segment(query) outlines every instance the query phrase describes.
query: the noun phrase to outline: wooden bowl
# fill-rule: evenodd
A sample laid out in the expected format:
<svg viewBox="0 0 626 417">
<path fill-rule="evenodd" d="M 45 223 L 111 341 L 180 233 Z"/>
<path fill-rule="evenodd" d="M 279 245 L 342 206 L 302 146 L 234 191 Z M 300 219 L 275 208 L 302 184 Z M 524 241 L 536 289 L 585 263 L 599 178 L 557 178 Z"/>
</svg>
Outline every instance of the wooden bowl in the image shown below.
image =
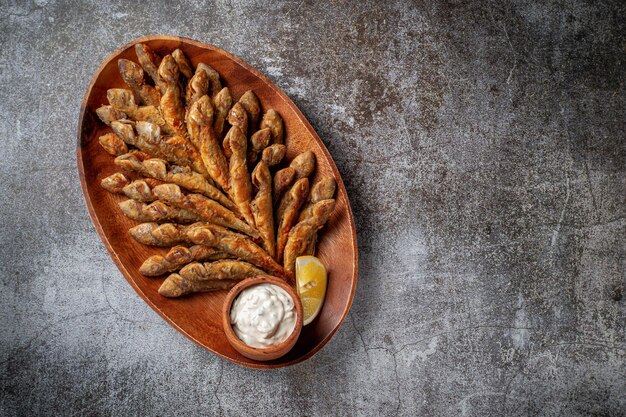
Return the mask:
<svg viewBox="0 0 626 417">
<path fill-rule="evenodd" d="M 259 276 L 243 280 L 230 290 L 223 304 L 222 314 L 224 331 L 227 339 L 232 346 L 240 353 L 247 358 L 259 361 L 267 361 L 276 359 L 285 355 L 294 347 L 300 335 L 303 325 L 303 312 L 301 302 L 298 295 L 294 289 L 283 280 L 272 276 Z M 293 298 L 296 311 L 296 325 L 294 330 L 288 338 L 279 344 L 268 348 L 257 348 L 251 347 L 246 344 L 237 336 L 232 327 L 230 317 L 230 312 L 234 301 L 239 294 L 244 290 L 253 286 L 266 283 L 276 285 L 284 289 Z"/>
<path fill-rule="evenodd" d="M 354 222 L 344 184 L 330 155 L 313 128 L 286 94 L 265 76 L 240 59 L 216 47 L 180 37 L 166 36 L 148 36 L 137 39 L 115 51 L 106 59 L 94 75 L 87 89 L 82 105 L 78 129 L 77 163 L 81 185 L 92 221 L 106 248 L 126 279 L 144 301 L 177 330 L 206 349 L 240 365 L 258 368 L 275 368 L 298 363 L 312 356 L 328 342 L 345 318 L 352 302 L 357 280 L 357 246 Z M 143 277 L 138 271 L 139 266 L 151 255 L 167 253 L 167 249 L 144 246 L 133 240 L 127 230 L 137 224 L 123 215 L 117 205 L 124 197 L 106 192 L 100 185 L 101 179 L 118 171 L 111 156 L 102 150 L 98 142 L 98 136 L 111 131 L 95 116 L 95 110 L 101 105 L 107 103 L 106 92 L 108 88 L 125 87 L 117 68 L 117 60 L 122 57 L 137 62 L 133 46 L 138 43 L 145 43 L 162 56 L 179 47 L 187 55 L 194 66 L 200 62 L 208 63 L 218 71 L 236 101 L 247 90 L 252 89 L 259 98 L 263 112 L 274 107 L 284 118 L 288 161 L 304 150 L 312 150 L 317 158 L 317 167 L 313 182 L 324 176 L 333 176 L 337 182 L 336 208 L 325 228 L 320 231 L 317 255 L 328 269 L 329 277 L 325 305 L 315 322 L 304 327 L 295 347 L 286 355 L 269 362 L 258 362 L 243 356 L 230 345 L 222 328 L 222 307 L 227 293 L 223 291 L 199 294 L 179 299 L 168 299 L 157 293 L 163 279 Z"/>
</svg>

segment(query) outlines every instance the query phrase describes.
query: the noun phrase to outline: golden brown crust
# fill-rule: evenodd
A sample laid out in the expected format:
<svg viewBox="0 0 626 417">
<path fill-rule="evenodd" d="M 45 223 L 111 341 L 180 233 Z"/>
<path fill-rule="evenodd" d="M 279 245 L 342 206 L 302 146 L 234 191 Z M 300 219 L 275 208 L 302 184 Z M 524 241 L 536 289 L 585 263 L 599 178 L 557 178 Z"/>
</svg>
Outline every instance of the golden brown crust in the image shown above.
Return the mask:
<svg viewBox="0 0 626 417">
<path fill-rule="evenodd" d="M 173 272 L 192 262 L 210 261 L 228 258 L 230 255 L 210 247 L 201 245 L 194 245 L 189 248 L 182 246 L 176 246 L 170 249 L 165 256 L 158 255 L 154 255 L 145 260 L 139 269 L 140 273 L 145 276 L 159 276 L 169 272 Z"/>
<path fill-rule="evenodd" d="M 181 243 L 186 243 L 190 242 L 187 236 L 187 232 L 194 228 L 207 224 L 205 223 L 197 223 L 187 226 L 170 223 L 160 225 L 154 222 L 142 223 L 128 230 L 130 235 L 138 242 L 144 245 L 166 247 Z"/>
<path fill-rule="evenodd" d="M 100 120 L 107 125 L 110 126 L 112 122 L 117 120 L 126 119 L 127 115 L 123 112 L 115 108 L 111 105 L 103 105 L 96 110 L 96 113 Z"/>
<path fill-rule="evenodd" d="M 209 87 L 209 81 L 208 76 L 206 72 L 202 70 L 196 70 L 195 74 L 189 81 L 187 85 L 186 92 L 186 115 L 185 120 L 187 120 L 189 112 L 191 106 L 203 96 L 206 95 Z"/>
<path fill-rule="evenodd" d="M 298 221 L 301 222 L 312 216 L 313 205 L 323 200 L 332 199 L 334 196 L 336 188 L 336 180 L 332 177 L 324 177 L 312 186 L 309 195 L 309 199 L 301 211 Z"/>
<path fill-rule="evenodd" d="M 258 191 L 250 206 L 254 217 L 255 224 L 260 234 L 263 241 L 263 247 L 272 258 L 276 259 L 276 251 L 273 212 L 272 195 L 272 179 L 270 171 L 264 161 L 260 161 L 255 168 L 252 174 L 252 183 Z"/>
<path fill-rule="evenodd" d="M 179 71 L 185 78 L 190 79 L 193 74 L 193 70 L 189 61 L 182 51 L 177 48 L 171 54 L 175 61 L 178 67 Z"/>
<path fill-rule="evenodd" d="M 144 203 L 149 203 L 157 200 L 157 198 L 152 191 L 153 188 L 161 183 L 157 180 L 146 178 L 148 179 L 136 180 L 130 183 L 123 187 L 121 191 L 125 196 L 134 200 Z"/>
<path fill-rule="evenodd" d="M 117 172 L 101 180 L 101 186 L 106 190 L 112 193 L 122 193 L 123 188 L 128 185 L 130 181 L 123 173 Z"/>
<path fill-rule="evenodd" d="M 210 66 L 204 63 L 199 63 L 197 66 L 197 70 L 201 70 L 207 73 L 208 78 L 210 82 L 210 95 L 213 100 L 222 89 L 222 85 L 220 79 L 219 73 L 214 69 Z"/>
<path fill-rule="evenodd" d="M 228 168 L 228 163 L 223 153 L 219 142 L 215 135 L 212 125 L 213 117 L 213 107 L 207 94 L 198 100 L 190 109 L 188 120 L 188 124 L 191 137 L 195 140 L 200 151 L 200 154 L 210 176 L 222 189 L 228 192 L 230 188 Z"/>
<path fill-rule="evenodd" d="M 183 137 L 187 136 L 186 128 L 184 124 L 185 111 L 179 81 L 179 68 L 175 60 L 171 55 L 167 55 L 163 59 L 159 67 L 159 77 L 163 80 L 165 87 L 165 91 L 160 101 L 161 109 L 166 123 L 177 134 Z"/>
<path fill-rule="evenodd" d="M 296 156 L 292 161 L 289 166 L 295 169 L 296 173 L 296 180 L 306 177 L 310 176 L 314 170 L 316 161 L 315 154 L 311 151 L 306 151 Z"/>
<path fill-rule="evenodd" d="M 139 63 L 143 69 L 152 79 L 156 87 L 159 88 L 162 93 L 165 91 L 162 87 L 162 82 L 158 74 L 158 68 L 162 59 L 148 46 L 144 44 L 135 44 L 135 50 Z"/>
<path fill-rule="evenodd" d="M 250 145 L 248 149 L 247 155 L 248 165 L 251 167 L 255 166 L 259 158 L 259 156 L 269 144 L 271 139 L 271 132 L 269 128 L 265 128 L 257 131 L 251 135 L 250 140 Z"/>
<path fill-rule="evenodd" d="M 260 268 L 269 273 L 283 278 L 292 279 L 292 274 L 288 272 L 280 265 L 260 247 L 247 237 L 224 228 L 217 225 L 209 224 L 205 226 L 199 225 L 195 227 L 191 227 L 186 233 L 187 238 L 195 244 L 201 244 L 214 247 L 237 258 L 248 262 Z"/>
<path fill-rule="evenodd" d="M 246 112 L 244 108 L 241 103 L 237 102 L 231 108 L 228 113 L 228 121 L 231 126 L 238 126 L 245 138 L 247 134 L 248 128 L 248 117 Z"/>
<path fill-rule="evenodd" d="M 275 173 L 273 181 L 273 196 L 274 204 L 278 203 L 282 197 L 283 193 L 294 183 L 296 174 L 295 170 L 291 167 L 287 167 L 280 170 Z"/>
<path fill-rule="evenodd" d="M 283 259 L 283 255 L 289 232 L 297 220 L 302 206 L 306 200 L 309 190 L 309 182 L 308 178 L 302 178 L 296 182 L 282 200 L 280 205 L 276 214 L 277 230 L 277 259 Z"/>
<path fill-rule="evenodd" d="M 201 174 L 194 172 L 189 167 L 175 166 L 169 166 L 165 160 L 156 158 L 146 159 L 144 154 L 134 152 L 130 152 L 115 158 L 115 164 L 125 170 L 138 172 L 146 176 L 168 183 L 172 183 L 180 186 L 190 191 L 202 194 L 216 201 L 225 207 L 232 210 L 236 210 L 237 206 L 219 190 L 208 182 Z"/>
<path fill-rule="evenodd" d="M 248 117 L 248 124 L 252 132 L 257 127 L 259 120 L 260 113 L 261 109 L 259 101 L 256 95 L 250 89 L 243 94 L 239 100 L 239 103 L 242 105 L 246 112 Z"/>
<path fill-rule="evenodd" d="M 274 109 L 270 109 L 264 115 L 260 125 L 260 129 L 267 128 L 271 128 L 272 138 L 272 144 L 284 144 L 284 130 L 283 121 L 280 115 Z"/>
<path fill-rule="evenodd" d="M 199 215 L 203 220 L 236 230 L 247 234 L 255 238 L 259 237 L 258 231 L 254 228 L 240 219 L 231 211 L 222 206 L 218 203 L 200 194 L 189 194 L 185 195 L 177 185 L 173 184 L 162 184 L 153 189 L 156 196 L 161 200 L 177 207 L 191 211 Z"/>
<path fill-rule="evenodd" d="M 110 105 L 115 109 L 119 111 L 130 115 L 138 107 L 135 101 L 134 93 L 130 90 L 121 88 L 112 88 L 107 90 L 107 99 Z"/>
<path fill-rule="evenodd" d="M 335 199 L 327 199 L 315 203 L 312 207 L 311 216 L 295 225 L 289 232 L 284 251 L 284 267 L 289 271 L 294 271 L 296 258 L 306 254 L 311 246 L 314 246 L 317 233 L 324 225 L 328 220 L 335 206 Z"/>
<path fill-rule="evenodd" d="M 158 291 L 163 296 L 173 298 L 179 297 L 189 293 L 204 292 L 220 290 L 228 290 L 235 286 L 240 281 L 238 280 L 231 279 L 200 281 L 189 281 L 177 274 L 171 274 L 162 284 Z"/>
<path fill-rule="evenodd" d="M 161 99 L 161 94 L 157 89 L 145 83 L 144 76 L 144 72 L 140 65 L 126 59 L 118 59 L 118 68 L 121 75 L 126 84 L 132 89 L 137 97 L 139 97 L 142 102 L 148 105 L 158 106 Z"/>
<path fill-rule="evenodd" d="M 268 167 L 271 167 L 277 165 L 282 161 L 286 154 L 286 146 L 281 144 L 273 144 L 263 149 L 262 154 L 262 160 L 266 163 Z"/>
<path fill-rule="evenodd" d="M 160 201 L 155 201 L 149 205 L 132 199 L 128 199 L 118 204 L 122 212 L 130 219 L 142 222 L 163 222 L 188 223 L 198 222 L 202 219 L 196 214 L 183 209 L 172 207 Z"/>
<path fill-rule="evenodd" d="M 238 126 L 235 125 L 231 127 L 229 134 L 230 140 L 230 148 L 232 153 L 229 164 L 230 195 L 248 224 L 254 225 L 254 219 L 250 208 L 250 204 L 252 196 L 252 188 L 246 162 L 246 151 L 247 141 L 245 136 Z"/>
<path fill-rule="evenodd" d="M 224 87 L 213 99 L 215 109 L 215 113 L 214 128 L 215 136 L 219 139 L 221 138 L 224 132 L 224 126 L 230 109 L 232 105 L 232 98 L 230 94 L 228 87 Z"/>
<path fill-rule="evenodd" d="M 116 134 L 112 133 L 108 133 L 99 137 L 99 142 L 102 148 L 108 153 L 112 155 L 117 156 L 128 152 L 128 147 Z"/>
</svg>

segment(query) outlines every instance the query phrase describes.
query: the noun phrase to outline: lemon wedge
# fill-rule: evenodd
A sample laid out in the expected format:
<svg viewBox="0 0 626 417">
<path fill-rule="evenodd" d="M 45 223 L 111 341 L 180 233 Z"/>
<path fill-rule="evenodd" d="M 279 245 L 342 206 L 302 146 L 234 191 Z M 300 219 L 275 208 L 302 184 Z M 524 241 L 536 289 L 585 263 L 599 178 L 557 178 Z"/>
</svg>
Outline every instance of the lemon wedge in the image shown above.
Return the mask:
<svg viewBox="0 0 626 417">
<path fill-rule="evenodd" d="M 297 258 L 295 267 L 296 273 L 297 290 L 301 300 L 303 309 L 303 326 L 311 323 L 318 315 L 323 305 L 327 286 L 327 275 L 326 268 L 319 259 L 313 256 L 302 256 Z"/>
</svg>

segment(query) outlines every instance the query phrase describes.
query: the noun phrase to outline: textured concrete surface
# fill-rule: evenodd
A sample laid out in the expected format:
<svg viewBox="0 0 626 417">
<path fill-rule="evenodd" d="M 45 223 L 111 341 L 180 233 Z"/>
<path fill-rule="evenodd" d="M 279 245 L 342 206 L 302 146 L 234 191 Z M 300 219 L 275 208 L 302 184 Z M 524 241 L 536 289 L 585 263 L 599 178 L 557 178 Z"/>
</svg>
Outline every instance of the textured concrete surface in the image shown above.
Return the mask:
<svg viewBox="0 0 626 417">
<path fill-rule="evenodd" d="M 621 1 L 497 2 L 314 2 L 167 2 L 131 3 L 59 1 L 1 2 L 0 11 L 0 223 L 0 415 L 325 415 L 378 416 L 624 415 L 626 411 L 625 268 L 626 203 L 625 154 L 626 9 Z M 300 365 L 272 373 L 244 369 L 206 353 L 168 326 L 138 298 L 110 260 L 89 219 L 79 187 L 74 154 L 77 117 L 82 96 L 93 71 L 113 49 L 143 34 L 177 34 L 222 46 L 257 67 L 284 88 L 320 133 L 345 178 L 357 222 L 360 252 L 360 277 L 353 308 L 337 335 L 317 356 Z"/>
</svg>

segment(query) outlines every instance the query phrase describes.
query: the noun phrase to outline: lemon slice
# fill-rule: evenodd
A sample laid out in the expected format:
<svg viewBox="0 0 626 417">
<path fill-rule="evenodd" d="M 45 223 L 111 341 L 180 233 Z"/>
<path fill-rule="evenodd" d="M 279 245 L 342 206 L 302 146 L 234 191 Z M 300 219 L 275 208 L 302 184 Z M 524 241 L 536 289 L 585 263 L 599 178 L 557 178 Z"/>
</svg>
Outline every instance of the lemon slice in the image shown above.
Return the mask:
<svg viewBox="0 0 626 417">
<path fill-rule="evenodd" d="M 320 312 L 324 302 L 327 284 L 327 274 L 326 269 L 319 259 L 313 256 L 301 256 L 296 259 L 296 275 L 297 289 L 302 303 L 303 311 L 303 324 L 306 325 L 312 322 Z"/>
</svg>

